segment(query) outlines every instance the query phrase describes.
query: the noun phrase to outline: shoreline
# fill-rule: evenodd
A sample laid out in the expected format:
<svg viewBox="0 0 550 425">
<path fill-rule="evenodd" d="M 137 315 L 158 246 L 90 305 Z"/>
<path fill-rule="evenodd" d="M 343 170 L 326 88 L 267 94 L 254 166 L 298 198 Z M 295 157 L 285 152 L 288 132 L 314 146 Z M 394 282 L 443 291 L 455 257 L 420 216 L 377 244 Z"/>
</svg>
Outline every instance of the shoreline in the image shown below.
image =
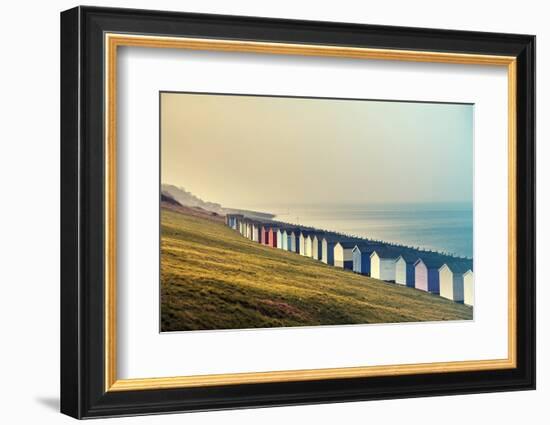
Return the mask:
<svg viewBox="0 0 550 425">
<path fill-rule="evenodd" d="M 318 226 L 289 221 L 284 221 L 278 218 L 285 214 L 263 213 L 261 214 L 271 215 L 272 218 L 262 220 L 257 218 L 252 215 L 246 215 L 247 209 L 241 209 L 245 218 L 282 227 L 294 227 L 317 233 L 323 233 L 340 235 L 345 239 L 352 239 L 363 240 L 393 247 L 413 250 L 423 254 L 428 253 L 454 259 L 458 261 L 464 260 L 469 261 L 473 261 L 473 256 L 462 255 L 463 256 L 438 249 L 421 246 L 406 245 L 406 243 L 371 237 L 326 228 Z M 226 216 L 233 214 L 226 214 Z"/>
</svg>

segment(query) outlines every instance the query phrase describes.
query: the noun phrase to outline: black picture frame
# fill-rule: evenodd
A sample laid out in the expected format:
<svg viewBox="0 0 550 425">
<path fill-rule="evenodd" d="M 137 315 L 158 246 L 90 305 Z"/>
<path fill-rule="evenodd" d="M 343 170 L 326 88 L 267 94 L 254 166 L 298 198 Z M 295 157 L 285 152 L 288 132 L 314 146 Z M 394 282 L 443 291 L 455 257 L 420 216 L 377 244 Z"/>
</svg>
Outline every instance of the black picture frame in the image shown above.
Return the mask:
<svg viewBox="0 0 550 425">
<path fill-rule="evenodd" d="M 80 418 L 305 404 L 535 389 L 535 36 L 527 35 L 441 30 L 247 17 L 88 7 L 78 7 L 61 12 L 61 413 Z M 104 131 L 104 32 L 132 33 L 288 43 L 296 43 L 442 52 L 516 56 L 517 63 L 517 367 L 513 369 L 287 382 L 131 391 L 105 392 L 104 296 L 104 180 L 105 172 L 103 139 Z"/>
</svg>

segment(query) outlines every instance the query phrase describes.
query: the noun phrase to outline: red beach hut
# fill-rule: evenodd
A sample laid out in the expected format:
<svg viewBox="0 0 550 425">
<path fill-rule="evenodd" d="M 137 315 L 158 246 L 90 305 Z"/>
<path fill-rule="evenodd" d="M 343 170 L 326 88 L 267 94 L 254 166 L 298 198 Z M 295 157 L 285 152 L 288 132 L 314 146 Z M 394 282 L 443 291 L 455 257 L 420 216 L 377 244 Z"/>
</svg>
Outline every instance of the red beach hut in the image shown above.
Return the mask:
<svg viewBox="0 0 550 425">
<path fill-rule="evenodd" d="M 268 236 L 268 240 L 267 244 L 268 246 L 276 248 L 277 246 L 277 237 L 278 227 L 270 227 L 269 229 Z"/>
</svg>

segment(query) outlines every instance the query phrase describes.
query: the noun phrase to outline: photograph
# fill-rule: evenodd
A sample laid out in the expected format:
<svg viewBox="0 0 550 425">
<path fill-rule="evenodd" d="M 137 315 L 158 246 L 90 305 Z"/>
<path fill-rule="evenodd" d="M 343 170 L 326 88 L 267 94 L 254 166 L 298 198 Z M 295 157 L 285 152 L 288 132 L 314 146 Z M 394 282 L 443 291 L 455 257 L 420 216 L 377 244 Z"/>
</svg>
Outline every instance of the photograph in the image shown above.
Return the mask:
<svg viewBox="0 0 550 425">
<path fill-rule="evenodd" d="M 163 91 L 159 93 L 160 111 L 160 332 L 354 325 L 473 320 L 474 316 L 474 174 L 474 104 L 363 99 Z"/>
</svg>

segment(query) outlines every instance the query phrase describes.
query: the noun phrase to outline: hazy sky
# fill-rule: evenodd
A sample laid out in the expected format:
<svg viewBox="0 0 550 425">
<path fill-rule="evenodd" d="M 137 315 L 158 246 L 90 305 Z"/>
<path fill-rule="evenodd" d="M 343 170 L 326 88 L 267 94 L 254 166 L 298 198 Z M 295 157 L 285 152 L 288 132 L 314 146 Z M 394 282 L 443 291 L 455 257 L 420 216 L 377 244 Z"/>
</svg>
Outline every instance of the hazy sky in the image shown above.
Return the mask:
<svg viewBox="0 0 550 425">
<path fill-rule="evenodd" d="M 169 93 L 162 93 L 161 98 L 161 182 L 183 187 L 205 200 L 232 207 L 330 202 L 376 203 L 385 202 L 471 202 L 473 194 L 473 106 L 396 102 L 311 99 Z"/>
</svg>

